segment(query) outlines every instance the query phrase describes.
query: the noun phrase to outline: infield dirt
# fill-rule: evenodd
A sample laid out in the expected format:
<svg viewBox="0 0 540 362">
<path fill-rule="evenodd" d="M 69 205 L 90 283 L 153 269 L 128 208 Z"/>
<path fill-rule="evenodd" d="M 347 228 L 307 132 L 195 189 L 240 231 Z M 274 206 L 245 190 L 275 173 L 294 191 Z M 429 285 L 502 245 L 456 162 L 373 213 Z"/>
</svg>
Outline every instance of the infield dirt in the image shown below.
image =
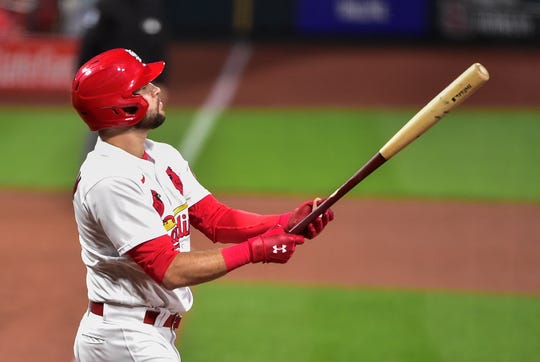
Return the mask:
<svg viewBox="0 0 540 362">
<path fill-rule="evenodd" d="M 301 246 L 292 260 L 286 265 L 252 265 L 236 270 L 225 278 L 234 280 L 285 281 L 289 283 L 471 291 L 540 294 L 540 205 L 536 204 L 374 200 L 356 200 L 345 198 L 333 207 L 337 218 L 320 237 Z M 267 106 L 288 107 L 317 105 L 343 107 L 422 106 L 454 77 L 475 61 L 488 67 L 492 77 L 489 83 L 464 106 L 500 107 L 505 106 L 538 107 L 540 51 L 513 49 L 386 48 L 358 46 L 308 46 L 267 44 L 256 46 L 234 101 L 233 106 Z M 85 281 L 70 196 L 66 193 L 40 193 L 21 190 L 4 190 L 0 192 L 3 205 L 0 215 L 2 270 L 0 350 L 13 361 L 71 361 L 72 345 L 77 325 L 87 304 Z M 171 103 L 196 107 L 203 102 L 220 70 L 229 48 L 226 44 L 179 44 L 174 47 L 171 64 L 173 80 L 169 93 Z M 304 199 L 246 196 L 238 197 L 216 195 L 232 206 L 262 213 L 288 211 Z M 214 247 L 195 231 L 192 239 L 194 248 Z M 56 100 L 63 103 L 65 95 Z"/>
</svg>

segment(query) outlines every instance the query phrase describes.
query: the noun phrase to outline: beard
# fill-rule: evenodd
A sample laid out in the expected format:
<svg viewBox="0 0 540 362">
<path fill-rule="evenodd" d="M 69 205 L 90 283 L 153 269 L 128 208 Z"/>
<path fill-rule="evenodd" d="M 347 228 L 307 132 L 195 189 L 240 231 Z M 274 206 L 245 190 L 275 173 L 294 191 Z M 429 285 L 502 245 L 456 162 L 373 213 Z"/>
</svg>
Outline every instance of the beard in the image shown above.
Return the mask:
<svg viewBox="0 0 540 362">
<path fill-rule="evenodd" d="M 151 114 L 147 113 L 143 119 L 133 127 L 140 129 L 149 129 L 147 130 L 155 129 L 162 125 L 165 121 L 166 117 L 164 114 L 157 112 Z"/>
</svg>

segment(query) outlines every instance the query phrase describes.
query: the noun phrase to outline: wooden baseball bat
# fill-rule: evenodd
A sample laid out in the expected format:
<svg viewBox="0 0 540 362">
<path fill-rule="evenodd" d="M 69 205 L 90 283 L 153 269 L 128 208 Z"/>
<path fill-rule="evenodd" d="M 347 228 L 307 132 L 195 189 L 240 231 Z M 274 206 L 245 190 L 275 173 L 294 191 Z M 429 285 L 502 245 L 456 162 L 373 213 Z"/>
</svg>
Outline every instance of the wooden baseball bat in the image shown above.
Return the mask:
<svg viewBox="0 0 540 362">
<path fill-rule="evenodd" d="M 414 116 L 367 162 L 351 177 L 320 204 L 312 210 L 312 212 L 290 229 L 289 232 L 298 234 L 317 217 L 321 215 L 359 183 L 392 157 L 420 136 L 457 106 L 469 97 L 489 80 L 489 74 L 486 68 L 478 62 L 472 65 L 453 81 Z"/>
</svg>

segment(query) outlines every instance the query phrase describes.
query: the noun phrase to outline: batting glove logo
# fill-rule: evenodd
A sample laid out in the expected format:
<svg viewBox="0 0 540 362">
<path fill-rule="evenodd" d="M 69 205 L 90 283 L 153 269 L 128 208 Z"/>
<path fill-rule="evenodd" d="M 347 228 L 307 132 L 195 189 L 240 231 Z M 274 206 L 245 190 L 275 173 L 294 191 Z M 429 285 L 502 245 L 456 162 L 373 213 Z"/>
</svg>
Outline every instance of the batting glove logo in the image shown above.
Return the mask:
<svg viewBox="0 0 540 362">
<path fill-rule="evenodd" d="M 280 252 L 283 253 L 283 254 L 287 252 L 286 247 L 285 243 L 284 245 L 283 243 L 281 247 L 279 247 L 275 245 L 273 245 L 273 251 L 271 251 L 275 254 L 278 254 L 278 251 L 282 251 Z"/>
</svg>

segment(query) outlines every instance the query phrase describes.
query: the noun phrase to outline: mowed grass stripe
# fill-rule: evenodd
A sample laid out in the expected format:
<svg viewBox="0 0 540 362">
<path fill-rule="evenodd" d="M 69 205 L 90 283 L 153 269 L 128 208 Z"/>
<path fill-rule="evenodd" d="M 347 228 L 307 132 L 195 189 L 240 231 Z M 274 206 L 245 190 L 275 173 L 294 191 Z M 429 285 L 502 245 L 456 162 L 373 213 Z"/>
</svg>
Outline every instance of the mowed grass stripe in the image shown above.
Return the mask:
<svg viewBox="0 0 540 362">
<path fill-rule="evenodd" d="M 229 111 L 215 130 L 195 167 L 200 179 L 213 189 L 226 192 L 255 192 L 322 194 L 331 192 L 344 182 L 393 136 L 414 113 L 407 111 L 314 110 L 294 111 L 237 111 Z M 398 154 L 355 188 L 350 195 L 394 197 L 456 198 L 540 201 L 540 168 L 535 166 L 540 158 L 540 149 L 533 137 L 540 131 L 539 112 L 531 111 L 515 112 L 467 110 L 451 114 Z"/>
<path fill-rule="evenodd" d="M 48 107 L 44 108 L 36 107 L 20 108 L 16 107 L 0 108 L 0 116 L 2 120 L 2 142 L 0 142 L 0 152 L 5 160 L 0 168 L 0 185 L 4 187 L 22 187 L 56 189 L 68 189 L 72 186 L 75 179 L 78 166 L 83 156 L 83 150 L 86 125 L 80 120 L 75 112 L 68 108 Z"/>
<path fill-rule="evenodd" d="M 252 193 L 324 195 L 335 190 L 376 152 L 416 112 L 411 110 L 351 110 L 327 109 L 283 110 L 261 109 L 246 110 L 234 109 L 226 112 L 212 133 L 199 159 L 192 166 L 200 181 L 216 193 Z M 540 130 L 539 110 L 512 111 L 470 110 L 464 109 L 452 113 L 389 161 L 352 191 L 351 196 L 509 200 L 536 202 L 540 201 L 540 169 L 536 165 L 540 159 L 540 148 L 534 138 Z M 0 150 L 10 158 L 0 170 L 0 186 L 70 189 L 83 156 L 82 150 L 87 130 L 75 112 L 68 108 L 38 108 L 20 109 L 11 107 L 0 110 L 6 128 Z M 166 125 L 150 133 L 153 139 L 176 144 L 189 125 L 194 110 L 170 109 Z"/>
<path fill-rule="evenodd" d="M 215 282 L 194 288 L 195 306 L 185 317 L 178 341 L 178 346 L 184 359 L 191 361 L 242 361 L 267 362 L 370 361 L 449 361 L 493 362 L 500 361 L 534 361 L 540 356 L 540 346 L 537 342 L 540 335 L 540 300 L 536 297 L 526 296 L 467 294 L 419 291 L 374 290 L 292 286 L 236 284 L 231 282 Z"/>
</svg>

